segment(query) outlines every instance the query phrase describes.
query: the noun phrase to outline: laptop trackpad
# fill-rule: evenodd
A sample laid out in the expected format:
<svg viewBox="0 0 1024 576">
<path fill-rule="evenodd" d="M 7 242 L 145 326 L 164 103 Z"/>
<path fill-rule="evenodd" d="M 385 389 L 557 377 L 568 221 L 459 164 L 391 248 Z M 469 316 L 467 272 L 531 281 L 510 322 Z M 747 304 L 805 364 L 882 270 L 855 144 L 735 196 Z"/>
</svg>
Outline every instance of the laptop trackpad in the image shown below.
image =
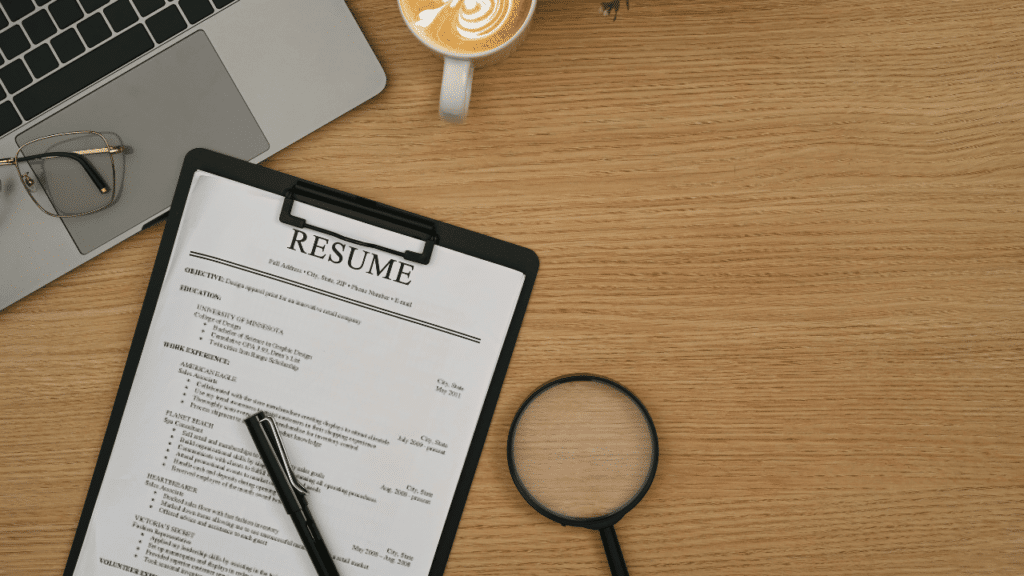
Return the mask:
<svg viewBox="0 0 1024 576">
<path fill-rule="evenodd" d="M 185 154 L 193 148 L 202 147 L 247 160 L 269 149 L 269 144 L 206 35 L 200 30 L 17 137 L 19 145 L 39 136 L 78 130 L 87 130 L 116 135 L 121 143 L 131 147 L 132 153 L 124 158 L 124 169 L 118 173 L 118 201 L 111 207 L 96 214 L 64 219 L 64 223 L 81 253 L 86 254 L 169 207 Z"/>
</svg>

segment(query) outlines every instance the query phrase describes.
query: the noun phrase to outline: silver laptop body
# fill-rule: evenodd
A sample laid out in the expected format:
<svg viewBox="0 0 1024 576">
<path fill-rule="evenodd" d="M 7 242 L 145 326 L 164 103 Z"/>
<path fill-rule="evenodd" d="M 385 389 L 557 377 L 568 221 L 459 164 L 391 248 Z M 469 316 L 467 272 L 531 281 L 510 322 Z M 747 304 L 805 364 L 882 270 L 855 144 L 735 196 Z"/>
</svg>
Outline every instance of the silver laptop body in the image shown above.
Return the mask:
<svg viewBox="0 0 1024 576">
<path fill-rule="evenodd" d="M 120 166 L 117 202 L 99 213 L 64 219 L 44 215 L 25 191 L 13 166 L 0 166 L 0 310 L 6 307 L 132 235 L 167 212 L 185 152 L 198 146 L 257 162 L 273 154 L 384 90 L 385 74 L 343 0 L 55 0 L 43 6 L 24 16 L 3 2 L 8 24 L 0 32 L 0 50 L 6 50 L 0 81 L 12 83 L 0 103 L 1 128 L 0 157 L 13 157 L 20 146 L 42 135 L 84 130 L 105 134 L 131 148 Z M 90 75 L 73 66 L 81 60 L 107 74 L 43 112 L 38 112 L 67 87 L 89 81 Z M 33 84 L 22 88 L 20 65 L 33 74 Z M 31 47 L 18 54 L 21 34 Z M 69 22 L 76 9 L 83 13 L 79 22 Z M 76 57 L 77 41 L 86 49 Z M 103 24 L 110 34 L 103 41 Z"/>
</svg>

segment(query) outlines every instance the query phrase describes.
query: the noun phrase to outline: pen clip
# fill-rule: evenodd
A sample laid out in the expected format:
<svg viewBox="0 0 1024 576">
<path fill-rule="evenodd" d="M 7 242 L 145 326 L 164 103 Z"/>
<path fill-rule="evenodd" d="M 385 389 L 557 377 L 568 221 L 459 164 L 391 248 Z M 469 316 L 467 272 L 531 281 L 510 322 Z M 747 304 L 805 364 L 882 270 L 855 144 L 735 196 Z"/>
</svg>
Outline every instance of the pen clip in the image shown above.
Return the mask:
<svg viewBox="0 0 1024 576">
<path fill-rule="evenodd" d="M 292 468 L 285 453 L 281 439 L 275 422 L 272 417 L 261 412 L 257 417 L 257 421 L 267 433 L 273 450 L 283 465 L 284 472 L 288 481 L 294 490 L 304 495 L 308 494 L 307 490 L 299 484 L 292 471 Z"/>
</svg>

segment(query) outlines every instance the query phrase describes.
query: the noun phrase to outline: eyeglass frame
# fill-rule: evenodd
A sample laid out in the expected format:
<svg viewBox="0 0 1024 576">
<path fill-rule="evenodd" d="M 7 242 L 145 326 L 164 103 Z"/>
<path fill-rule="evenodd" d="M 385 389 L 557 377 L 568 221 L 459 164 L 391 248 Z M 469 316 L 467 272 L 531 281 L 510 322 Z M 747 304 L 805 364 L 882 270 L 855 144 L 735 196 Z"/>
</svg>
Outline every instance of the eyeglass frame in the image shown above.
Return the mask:
<svg viewBox="0 0 1024 576">
<path fill-rule="evenodd" d="M 59 218 L 67 218 L 83 216 L 95 213 L 110 207 L 116 199 L 113 188 L 116 188 L 116 169 L 114 159 L 114 154 L 129 152 L 129 147 L 122 145 L 112 147 L 109 142 L 101 133 L 93 131 L 74 131 L 43 136 L 36 138 L 22 145 L 12 158 L 0 158 L 0 166 L 14 165 L 24 189 L 37 207 L 47 215 Z M 26 163 L 35 160 L 47 158 L 68 158 L 77 162 L 85 171 L 94 185 L 101 194 L 111 194 L 110 201 L 103 206 L 87 212 L 65 215 L 50 212 L 42 206 L 30 190 L 36 183 L 27 171 L 23 173 L 19 161 Z M 91 134 L 99 137 L 104 143 L 104 147 L 68 152 L 52 152 L 28 156 L 22 156 L 22 151 L 27 147 L 37 142 L 51 138 L 80 135 Z M 111 169 L 111 184 L 109 188 L 95 167 L 86 160 L 85 155 L 105 153 L 110 155 Z"/>
</svg>

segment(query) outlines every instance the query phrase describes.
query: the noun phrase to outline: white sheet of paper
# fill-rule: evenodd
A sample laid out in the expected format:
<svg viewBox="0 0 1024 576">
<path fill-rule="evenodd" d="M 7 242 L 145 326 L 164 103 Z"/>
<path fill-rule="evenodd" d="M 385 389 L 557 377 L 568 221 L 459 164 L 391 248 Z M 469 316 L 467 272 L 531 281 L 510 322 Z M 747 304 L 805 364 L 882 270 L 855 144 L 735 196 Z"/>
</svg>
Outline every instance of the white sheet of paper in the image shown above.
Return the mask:
<svg viewBox="0 0 1024 576">
<path fill-rule="evenodd" d="M 427 575 L 525 276 L 520 272 L 438 246 L 425 266 L 279 223 L 282 197 L 205 172 L 196 173 L 124 415 L 74 574 L 78 575 L 315 576 L 316 572 L 264 468 L 243 419 L 261 409 L 275 417 L 289 458 L 305 488 L 313 515 L 342 575 Z M 295 213 L 320 226 L 383 245 L 416 249 L 423 243 L 309 206 L 296 204 Z"/>
</svg>

